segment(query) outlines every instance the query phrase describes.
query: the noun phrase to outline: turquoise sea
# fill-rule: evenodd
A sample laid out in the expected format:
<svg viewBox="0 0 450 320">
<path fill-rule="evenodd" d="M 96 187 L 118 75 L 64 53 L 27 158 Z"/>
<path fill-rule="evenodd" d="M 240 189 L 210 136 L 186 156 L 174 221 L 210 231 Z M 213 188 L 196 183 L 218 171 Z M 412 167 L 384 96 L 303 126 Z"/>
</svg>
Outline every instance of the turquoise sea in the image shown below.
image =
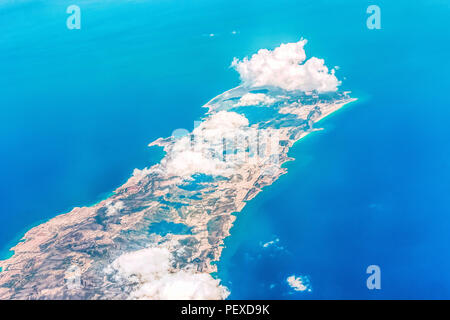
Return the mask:
<svg viewBox="0 0 450 320">
<path fill-rule="evenodd" d="M 450 207 L 447 200 L 450 187 L 450 130 L 449 65 L 450 33 L 448 27 L 450 4 L 445 0 L 398 1 L 332 0 L 227 1 L 141 0 L 132 1 L 0 0 L 0 227 L 0 246 L 4 256 L 29 228 L 76 206 L 89 205 L 103 199 L 130 176 L 134 168 L 142 168 L 158 162 L 162 155 L 160 148 L 146 148 L 148 143 L 179 128 L 191 129 L 206 111 L 200 107 L 215 96 L 239 84 L 238 74 L 229 67 L 234 57 L 242 58 L 262 48 L 272 49 L 282 43 L 307 38 L 306 54 L 324 59 L 328 67 L 339 66 L 337 76 L 343 83 L 341 87 L 359 99 L 319 123 L 325 130 L 311 134 L 297 143 L 289 154 L 297 160 L 285 164 L 289 172 L 253 199 L 238 216 L 218 266 L 218 275 L 231 292 L 230 299 L 318 299 L 450 298 L 450 254 Z M 81 30 L 68 30 L 66 8 L 74 3 L 81 8 Z M 374 3 L 381 8 L 381 30 L 368 30 L 366 8 Z M 366 269 L 370 264 L 381 267 L 381 290 L 368 290 Z M 285 280 L 292 275 L 308 277 L 311 292 L 294 292 Z"/>
</svg>

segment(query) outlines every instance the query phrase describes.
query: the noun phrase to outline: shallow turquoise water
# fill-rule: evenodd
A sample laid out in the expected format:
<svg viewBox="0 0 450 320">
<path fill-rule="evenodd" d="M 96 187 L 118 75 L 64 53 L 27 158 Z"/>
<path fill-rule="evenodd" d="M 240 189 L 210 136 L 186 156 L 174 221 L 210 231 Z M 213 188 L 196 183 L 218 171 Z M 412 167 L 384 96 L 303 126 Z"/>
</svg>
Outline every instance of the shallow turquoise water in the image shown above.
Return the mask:
<svg viewBox="0 0 450 320">
<path fill-rule="evenodd" d="M 312 134 L 297 144 L 289 154 L 297 160 L 286 165 L 289 172 L 250 203 L 239 216 L 219 266 L 219 275 L 232 291 L 231 298 L 450 298 L 450 288 L 448 247 L 450 222 L 447 196 L 450 179 L 448 129 L 445 118 L 449 116 L 448 79 L 449 32 L 445 24 L 449 13 L 447 1 L 378 1 L 382 14 L 382 30 L 368 30 L 365 25 L 367 6 L 373 2 L 356 0 L 339 3 L 332 1 L 144 1 L 81 1 L 82 30 L 67 30 L 65 23 L 68 1 L 22 1 L 12 4 L 0 4 L 0 142 L 3 147 L 0 152 L 0 247 L 7 248 L 31 226 L 77 206 L 95 203 L 124 182 L 135 168 L 142 168 L 158 161 L 162 150 L 145 147 L 149 142 L 178 128 L 190 129 L 205 111 L 199 107 L 216 95 L 239 84 L 238 76 L 229 66 L 233 58 L 246 56 L 261 48 L 273 48 L 284 42 L 292 42 L 304 37 L 308 39 L 307 54 L 324 58 L 328 66 L 340 66 L 337 76 L 359 101 L 343 109 L 320 124 L 327 130 Z M 382 272 L 382 290 L 374 292 L 365 287 L 365 268 L 371 264 L 380 265 Z M 311 293 L 293 293 L 284 280 L 292 274 L 309 276 L 312 288 Z M 278 245 L 265 250 L 260 245 L 279 237 Z"/>
</svg>

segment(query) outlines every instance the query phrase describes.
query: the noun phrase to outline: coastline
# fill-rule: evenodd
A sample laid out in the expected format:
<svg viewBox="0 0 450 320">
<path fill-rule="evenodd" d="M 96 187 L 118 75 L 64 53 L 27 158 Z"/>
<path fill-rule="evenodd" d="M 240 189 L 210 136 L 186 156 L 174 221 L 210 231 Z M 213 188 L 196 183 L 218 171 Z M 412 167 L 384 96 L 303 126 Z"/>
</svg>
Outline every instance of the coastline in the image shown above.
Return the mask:
<svg viewBox="0 0 450 320">
<path fill-rule="evenodd" d="M 30 259 L 47 260 L 46 256 L 59 247 L 65 248 L 78 244 L 71 244 L 71 239 L 62 234 L 78 233 L 81 225 L 88 224 L 82 234 L 85 239 L 80 245 L 89 247 L 101 245 L 106 246 L 114 246 L 115 240 L 122 231 L 140 229 L 143 219 L 147 220 L 146 224 L 156 221 L 155 218 L 145 218 L 145 215 L 158 216 L 162 215 L 163 203 L 151 199 L 155 196 L 166 197 L 170 190 L 184 181 L 182 177 L 166 177 L 161 179 L 156 177 L 166 174 L 162 170 L 172 156 L 172 149 L 175 141 L 169 138 L 159 138 L 149 144 L 163 147 L 165 155 L 161 161 L 148 169 L 135 169 L 132 176 L 106 198 L 88 207 L 75 207 L 70 212 L 61 214 L 27 231 L 19 243 L 10 249 L 15 252 L 9 259 L 0 261 L 3 270 L 2 274 L 5 278 L 0 281 L 7 281 L 19 273 L 3 272 L 12 270 L 8 266 L 25 266 Z M 182 223 L 194 228 L 192 236 L 170 234 L 157 241 L 158 245 L 163 245 L 171 252 L 175 252 L 181 242 L 188 238 L 196 239 L 199 243 L 193 248 L 197 253 L 187 261 L 195 261 L 195 255 L 201 257 L 196 268 L 202 273 L 212 275 L 220 281 L 217 265 L 221 260 L 224 242 L 231 234 L 231 229 L 236 219 L 248 202 L 287 172 L 283 164 L 294 159 L 287 156 L 291 147 L 298 141 L 319 129 L 303 130 L 294 126 L 277 128 L 280 134 L 280 140 L 288 143 L 278 147 L 276 155 L 280 158 L 274 168 L 268 154 L 258 160 L 264 162 L 259 165 L 255 163 L 247 163 L 240 169 L 233 171 L 233 176 L 249 177 L 244 179 L 220 181 L 220 188 L 211 183 L 211 196 L 204 192 L 206 204 L 208 197 L 216 195 L 220 200 L 209 209 L 218 219 L 211 230 L 210 224 L 215 218 L 211 219 L 201 211 L 185 218 L 179 216 L 175 211 L 165 218 L 175 223 Z M 151 190 L 152 195 L 146 202 L 150 209 L 141 212 L 137 211 L 128 217 L 124 216 L 120 225 L 111 225 L 112 230 L 100 232 L 96 223 L 100 215 L 114 203 L 125 201 L 125 199 L 135 199 L 132 206 L 125 209 L 134 211 L 138 208 L 137 195 L 145 191 L 147 185 L 153 185 L 157 182 L 161 186 Z M 234 92 L 238 96 L 246 93 L 239 86 L 222 93 L 211 100 L 205 106 L 210 108 L 203 122 L 217 114 L 225 112 L 234 105 L 227 95 Z M 340 100 L 316 103 L 320 111 L 307 107 L 315 124 L 356 99 L 340 96 Z M 84 273 L 92 277 L 99 277 L 92 268 L 94 261 L 83 253 L 73 252 L 73 259 L 77 260 Z M 63 241 L 64 245 L 58 244 L 54 250 L 49 245 L 55 238 Z M 64 273 L 60 266 L 49 269 L 51 273 Z M 128 250 L 118 248 L 116 254 L 122 254 Z M 36 248 L 49 248 L 35 253 Z M 214 110 L 216 102 L 218 108 L 225 111 Z M 302 108 L 291 111 L 296 114 Z M 211 231 L 214 236 L 214 241 L 211 240 Z M 8 294 L 4 289 L 2 294 Z M 103 263 L 110 263 L 108 259 Z M 275 172 L 264 171 L 269 169 Z M 63 295 L 69 293 L 62 291 Z"/>
<path fill-rule="evenodd" d="M 258 200 L 254 200 L 247 203 L 241 212 L 232 213 L 237 217 L 230 231 L 230 236 L 224 240 L 224 247 L 222 255 L 216 263 L 218 267 L 217 277 L 224 282 L 224 285 L 231 285 L 227 268 L 232 265 L 232 260 L 238 249 L 240 244 L 247 236 L 246 228 L 248 225 L 246 221 L 252 222 L 256 219 L 258 213 L 256 209 L 263 201 L 269 197 L 271 190 L 283 184 L 283 180 L 281 176 L 270 185 L 266 186 L 264 192 L 259 193 Z M 360 98 L 353 98 L 346 103 L 345 103 L 339 108 L 320 117 L 315 123 L 323 122 L 330 119 L 330 117 L 346 107 L 352 103 L 360 101 Z M 301 148 L 301 143 L 307 137 L 313 138 L 315 136 L 310 134 L 312 133 L 326 130 L 326 128 L 319 128 L 307 132 L 292 144 L 290 151 L 291 152 L 294 147 Z M 282 165 L 295 165 L 296 158 L 292 156 L 289 156 L 289 160 L 284 162 Z M 287 171 L 286 178 L 289 182 L 289 170 L 285 167 Z M 230 290 L 232 295 L 234 290 Z"/>
</svg>

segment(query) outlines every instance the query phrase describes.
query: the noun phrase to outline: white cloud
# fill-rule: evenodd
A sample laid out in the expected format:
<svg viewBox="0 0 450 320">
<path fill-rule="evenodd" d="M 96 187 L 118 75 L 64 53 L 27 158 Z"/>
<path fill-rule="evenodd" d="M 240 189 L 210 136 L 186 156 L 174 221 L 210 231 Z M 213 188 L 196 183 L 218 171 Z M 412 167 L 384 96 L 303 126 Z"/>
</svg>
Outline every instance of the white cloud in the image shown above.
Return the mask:
<svg viewBox="0 0 450 320">
<path fill-rule="evenodd" d="M 193 131 L 194 135 L 209 138 L 216 136 L 225 136 L 231 134 L 233 134 L 233 130 L 242 128 L 243 127 L 247 127 L 249 123 L 248 119 L 244 116 L 235 112 L 220 111 L 212 115 L 204 121 Z"/>
<path fill-rule="evenodd" d="M 166 168 L 167 174 L 177 176 L 189 176 L 198 173 L 202 173 L 210 175 L 227 175 L 232 173 L 233 163 L 222 161 L 223 146 L 222 139 L 234 139 L 246 128 L 248 128 L 249 122 L 244 116 L 234 112 L 221 111 L 212 115 L 200 124 L 193 132 L 194 142 L 189 135 L 178 139 L 172 146 L 171 150 L 162 162 Z"/>
<path fill-rule="evenodd" d="M 151 169 L 149 168 L 145 168 L 141 170 L 136 168 L 136 169 L 133 170 L 133 174 L 132 174 L 134 178 L 140 179 L 146 176 L 151 173 Z"/>
<path fill-rule="evenodd" d="M 124 254 L 117 258 L 105 272 L 110 274 L 115 271 L 117 279 L 124 278 L 133 283 L 137 284 L 137 289 L 131 293 L 130 299 L 158 299 L 160 300 L 176 299 L 224 299 L 230 294 L 226 287 L 220 285 L 220 280 L 213 278 L 209 273 L 201 273 L 190 270 L 176 270 L 171 267 L 172 256 L 168 249 L 155 247 L 153 248 L 148 248 Z"/>
<path fill-rule="evenodd" d="M 279 163 L 279 132 L 271 128 L 259 129 L 249 126 L 249 122 L 246 117 L 235 112 L 220 111 L 207 118 L 188 135 L 175 138 L 165 146 L 166 155 L 161 161 L 161 168 L 166 175 L 187 178 L 197 173 L 215 176 L 223 176 L 227 177 L 235 173 L 245 164 L 259 165 L 263 163 L 274 165 L 269 169 L 276 169 Z"/>
<path fill-rule="evenodd" d="M 124 254 L 120 256 L 112 263 L 112 267 L 118 270 L 123 275 L 128 277 L 135 276 L 139 277 L 140 280 L 146 281 L 152 279 L 155 273 L 164 272 L 170 268 L 170 252 L 166 249 L 154 247 L 156 248 L 148 248 Z"/>
<path fill-rule="evenodd" d="M 170 175 L 183 177 L 192 175 L 196 173 L 201 173 L 209 175 L 227 175 L 229 171 L 226 163 L 217 158 L 213 157 L 207 157 L 204 151 L 194 151 L 188 149 L 177 153 L 167 162 L 167 173 Z"/>
<path fill-rule="evenodd" d="M 179 271 L 174 273 L 167 273 L 152 281 L 147 282 L 132 294 L 131 298 L 138 299 L 179 300 L 214 300 L 225 299 L 229 294 L 228 290 L 219 284 L 219 280 L 212 278 L 211 274 L 203 273 L 196 273 L 185 271 Z"/>
<path fill-rule="evenodd" d="M 275 245 L 280 241 L 279 238 L 274 239 L 276 240 L 269 241 L 263 244 L 262 245 L 263 248 L 267 248 L 271 246 Z"/>
<path fill-rule="evenodd" d="M 310 286 L 309 285 L 309 280 L 307 277 L 303 276 L 304 277 L 300 276 L 290 275 L 286 280 L 291 287 L 296 291 L 306 291 L 310 292 L 311 290 Z"/>
<path fill-rule="evenodd" d="M 236 107 L 241 106 L 247 106 L 266 105 L 270 105 L 276 102 L 277 100 L 262 93 L 252 94 L 254 93 L 247 93 L 241 97 L 237 104 L 233 105 Z"/>
<path fill-rule="evenodd" d="M 249 59 L 246 57 L 242 60 L 235 58 L 231 64 L 239 73 L 244 86 L 257 87 L 265 86 L 278 87 L 288 91 L 297 90 L 306 92 L 316 90 L 319 92 L 336 91 L 340 83 L 334 74 L 334 68 L 329 72 L 328 68 L 324 65 L 324 60 L 313 57 L 307 60 L 304 47 L 307 42 L 306 40 L 300 40 L 300 42 L 283 44 L 271 51 L 266 49 L 261 49 Z"/>
<path fill-rule="evenodd" d="M 112 216 L 117 214 L 121 211 L 120 210 L 124 208 L 124 204 L 122 201 L 118 201 L 114 203 L 115 204 L 109 203 L 106 207 L 106 215 L 108 216 Z"/>
</svg>

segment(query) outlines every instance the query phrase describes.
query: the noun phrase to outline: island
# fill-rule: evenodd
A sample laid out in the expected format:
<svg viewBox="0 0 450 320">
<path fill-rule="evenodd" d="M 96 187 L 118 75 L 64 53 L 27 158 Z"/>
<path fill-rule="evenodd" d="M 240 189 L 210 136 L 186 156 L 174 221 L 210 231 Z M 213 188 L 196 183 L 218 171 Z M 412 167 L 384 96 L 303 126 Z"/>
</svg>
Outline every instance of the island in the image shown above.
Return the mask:
<svg viewBox="0 0 450 320">
<path fill-rule="evenodd" d="M 339 83 L 332 72 L 325 67 L 322 60 L 313 57 L 307 61 L 303 49 L 306 39 L 296 43 L 284 44 L 272 51 L 263 49 L 249 58 L 234 61 L 232 65 L 241 75 L 242 84 L 219 95 L 204 105 L 205 115 L 192 131 L 178 130 L 170 137 L 157 139 L 149 145 L 164 148 L 165 155 L 160 162 L 148 168 L 136 169 L 126 183 L 115 190 L 107 199 L 88 207 L 75 208 L 29 230 L 18 244 L 11 249 L 15 253 L 8 259 L 0 262 L 0 299 L 225 299 L 230 293 L 215 275 L 226 237 L 230 236 L 230 230 L 246 204 L 287 171 L 282 164 L 292 160 L 287 154 L 294 143 L 320 128 L 316 128 L 317 122 L 354 100 L 348 93 L 336 90 Z"/>
</svg>

